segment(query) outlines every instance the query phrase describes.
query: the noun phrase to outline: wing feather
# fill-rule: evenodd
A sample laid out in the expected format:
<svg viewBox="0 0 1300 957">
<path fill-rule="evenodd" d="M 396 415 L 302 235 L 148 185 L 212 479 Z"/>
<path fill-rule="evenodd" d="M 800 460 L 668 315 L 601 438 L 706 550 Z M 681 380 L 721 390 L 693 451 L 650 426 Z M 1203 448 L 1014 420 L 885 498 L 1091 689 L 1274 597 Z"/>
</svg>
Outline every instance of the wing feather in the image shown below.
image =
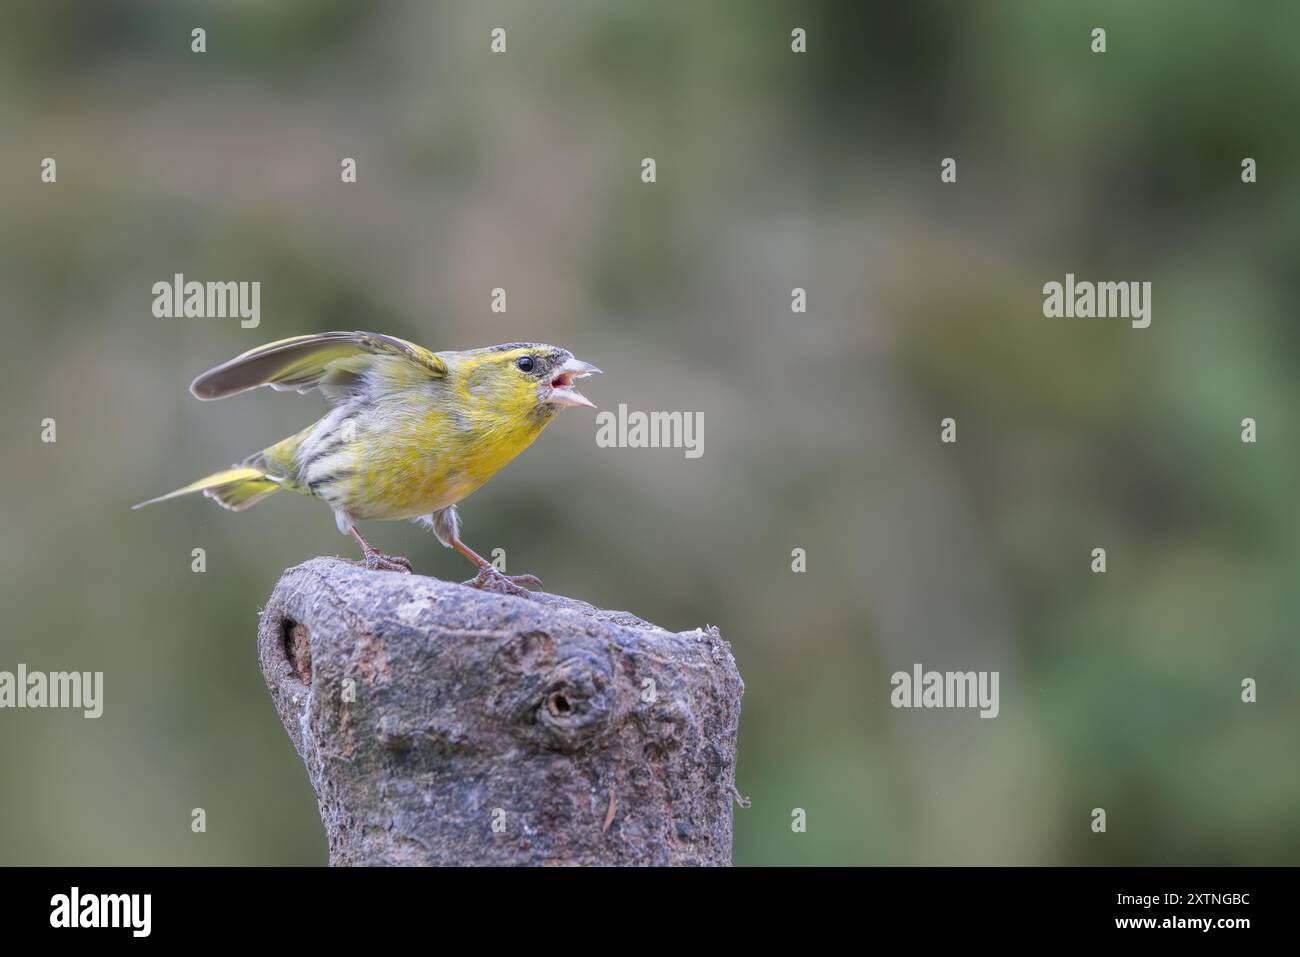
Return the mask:
<svg viewBox="0 0 1300 957">
<path fill-rule="evenodd" d="M 190 386 L 191 392 L 201 400 L 215 400 L 267 385 L 278 391 L 307 392 L 324 385 L 341 392 L 344 380 L 362 375 L 372 366 L 374 356 L 398 361 L 404 377 L 417 382 L 422 376 L 431 379 L 441 378 L 447 374 L 447 365 L 438 355 L 410 342 L 383 334 L 358 332 L 331 332 L 294 337 L 267 344 L 244 353 L 198 376 Z"/>
</svg>

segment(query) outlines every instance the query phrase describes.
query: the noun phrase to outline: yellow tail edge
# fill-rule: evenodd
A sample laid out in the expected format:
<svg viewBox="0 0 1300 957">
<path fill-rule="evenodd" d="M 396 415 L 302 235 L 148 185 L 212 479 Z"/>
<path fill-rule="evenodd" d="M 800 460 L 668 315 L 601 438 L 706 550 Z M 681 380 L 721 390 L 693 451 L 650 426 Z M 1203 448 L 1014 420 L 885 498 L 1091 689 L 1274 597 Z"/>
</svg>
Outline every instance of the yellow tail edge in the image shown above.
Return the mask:
<svg viewBox="0 0 1300 957">
<path fill-rule="evenodd" d="M 132 506 L 133 510 L 196 492 L 206 492 L 225 507 L 237 510 L 249 506 L 279 488 L 279 484 L 260 469 L 249 467 L 236 467 L 214 473 L 176 490 Z"/>
</svg>

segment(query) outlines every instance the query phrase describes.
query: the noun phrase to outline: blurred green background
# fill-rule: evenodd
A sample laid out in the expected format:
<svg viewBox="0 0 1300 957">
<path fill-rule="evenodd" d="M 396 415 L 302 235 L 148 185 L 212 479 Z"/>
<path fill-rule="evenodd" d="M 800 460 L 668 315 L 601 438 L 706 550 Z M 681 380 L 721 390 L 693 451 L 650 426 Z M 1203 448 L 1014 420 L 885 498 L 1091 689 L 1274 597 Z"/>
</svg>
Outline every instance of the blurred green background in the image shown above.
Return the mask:
<svg viewBox="0 0 1300 957">
<path fill-rule="evenodd" d="M 720 625 L 746 680 L 739 749 L 735 858 L 741 864 L 1296 864 L 1300 827 L 1298 369 L 1300 6 L 1289 2 L 799 4 L 794 2 L 243 3 L 7 2 L 0 12 L 0 329 L 4 340 L 0 670 L 104 670 L 105 714 L 0 711 L 0 864 L 324 864 L 327 850 L 307 777 L 272 708 L 253 654 L 257 611 L 284 568 L 320 554 L 355 555 L 323 505 L 288 495 L 235 515 L 195 498 L 133 513 L 130 504 L 183 484 L 301 428 L 324 410 L 322 399 L 261 392 L 206 405 L 185 391 L 196 373 L 263 341 L 326 329 L 376 329 L 447 350 L 525 339 L 557 342 L 606 370 L 586 391 L 603 407 L 702 412 L 705 451 L 597 448 L 592 413 L 570 409 L 528 453 L 462 506 L 467 542 L 567 594 L 680 629 Z M 1001 671 L 1001 716 L 891 710 L 889 675 L 912 667 Z M 1153 325 L 1043 319 L 1041 285 L 1065 276 L 1153 282 Z M 262 282 L 262 324 L 152 316 L 153 282 L 193 278 Z M 416 526 L 365 526 L 373 542 L 441 578 L 468 578 L 469 566 Z M 358 159 L 359 183 L 339 183 L 341 157 Z M 939 444 L 942 417 L 957 418 L 958 445 Z M 489 30 L 507 28 L 508 54 L 489 53 Z M 940 184 L 940 159 L 958 159 L 958 184 Z M 1242 677 L 1259 680 L 1259 703 L 1240 703 Z M 207 28 L 208 53 L 190 53 L 191 27 Z M 1108 29 L 1108 53 L 1089 52 L 1092 27 Z M 1088 571 L 1095 546 L 1108 548 L 1108 574 Z M 1259 183 L 1240 182 L 1242 157 L 1259 161 Z M 1242 417 L 1259 421 L 1259 443 L 1240 442 Z M 58 184 L 39 182 L 43 157 L 57 158 Z M 1090 832 L 1091 808 L 1107 808 L 1108 833 Z M 790 312 L 794 286 L 808 289 L 808 314 Z M 808 30 L 808 54 L 790 52 L 792 28 Z M 488 310 L 495 286 L 508 290 L 507 314 Z M 639 181 L 643 156 L 659 163 L 654 186 Z M 791 573 L 792 548 L 808 550 L 808 573 Z M 207 809 L 208 833 L 190 832 L 193 807 Z M 44 417 L 57 419 L 57 444 L 39 441 Z M 207 549 L 207 573 L 191 572 L 192 548 Z M 807 810 L 807 833 L 791 832 L 791 809 Z"/>
</svg>

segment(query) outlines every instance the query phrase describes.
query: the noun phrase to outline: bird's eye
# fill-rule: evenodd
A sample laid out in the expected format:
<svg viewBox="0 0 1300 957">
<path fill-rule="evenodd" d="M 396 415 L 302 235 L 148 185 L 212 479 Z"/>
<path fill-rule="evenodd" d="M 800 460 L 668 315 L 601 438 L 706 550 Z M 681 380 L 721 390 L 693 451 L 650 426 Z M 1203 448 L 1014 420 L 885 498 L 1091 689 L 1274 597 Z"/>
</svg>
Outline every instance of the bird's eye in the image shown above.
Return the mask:
<svg viewBox="0 0 1300 957">
<path fill-rule="evenodd" d="M 519 358 L 516 363 L 518 368 L 522 371 L 526 373 L 532 372 L 535 366 L 535 359 L 531 356 L 526 355 Z"/>
</svg>

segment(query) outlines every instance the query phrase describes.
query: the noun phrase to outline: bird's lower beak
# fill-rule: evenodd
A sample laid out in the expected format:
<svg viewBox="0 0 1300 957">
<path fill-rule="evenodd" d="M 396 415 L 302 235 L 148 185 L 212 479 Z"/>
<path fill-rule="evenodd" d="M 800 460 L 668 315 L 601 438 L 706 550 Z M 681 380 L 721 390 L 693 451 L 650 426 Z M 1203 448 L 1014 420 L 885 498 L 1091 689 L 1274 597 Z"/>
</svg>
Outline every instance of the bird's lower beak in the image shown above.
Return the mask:
<svg viewBox="0 0 1300 957">
<path fill-rule="evenodd" d="M 596 408 L 595 404 L 576 390 L 572 384 L 574 379 L 601 373 L 600 369 L 593 365 L 571 357 L 554 371 L 550 385 L 550 391 L 545 401 L 559 406 L 581 406 Z"/>
</svg>

